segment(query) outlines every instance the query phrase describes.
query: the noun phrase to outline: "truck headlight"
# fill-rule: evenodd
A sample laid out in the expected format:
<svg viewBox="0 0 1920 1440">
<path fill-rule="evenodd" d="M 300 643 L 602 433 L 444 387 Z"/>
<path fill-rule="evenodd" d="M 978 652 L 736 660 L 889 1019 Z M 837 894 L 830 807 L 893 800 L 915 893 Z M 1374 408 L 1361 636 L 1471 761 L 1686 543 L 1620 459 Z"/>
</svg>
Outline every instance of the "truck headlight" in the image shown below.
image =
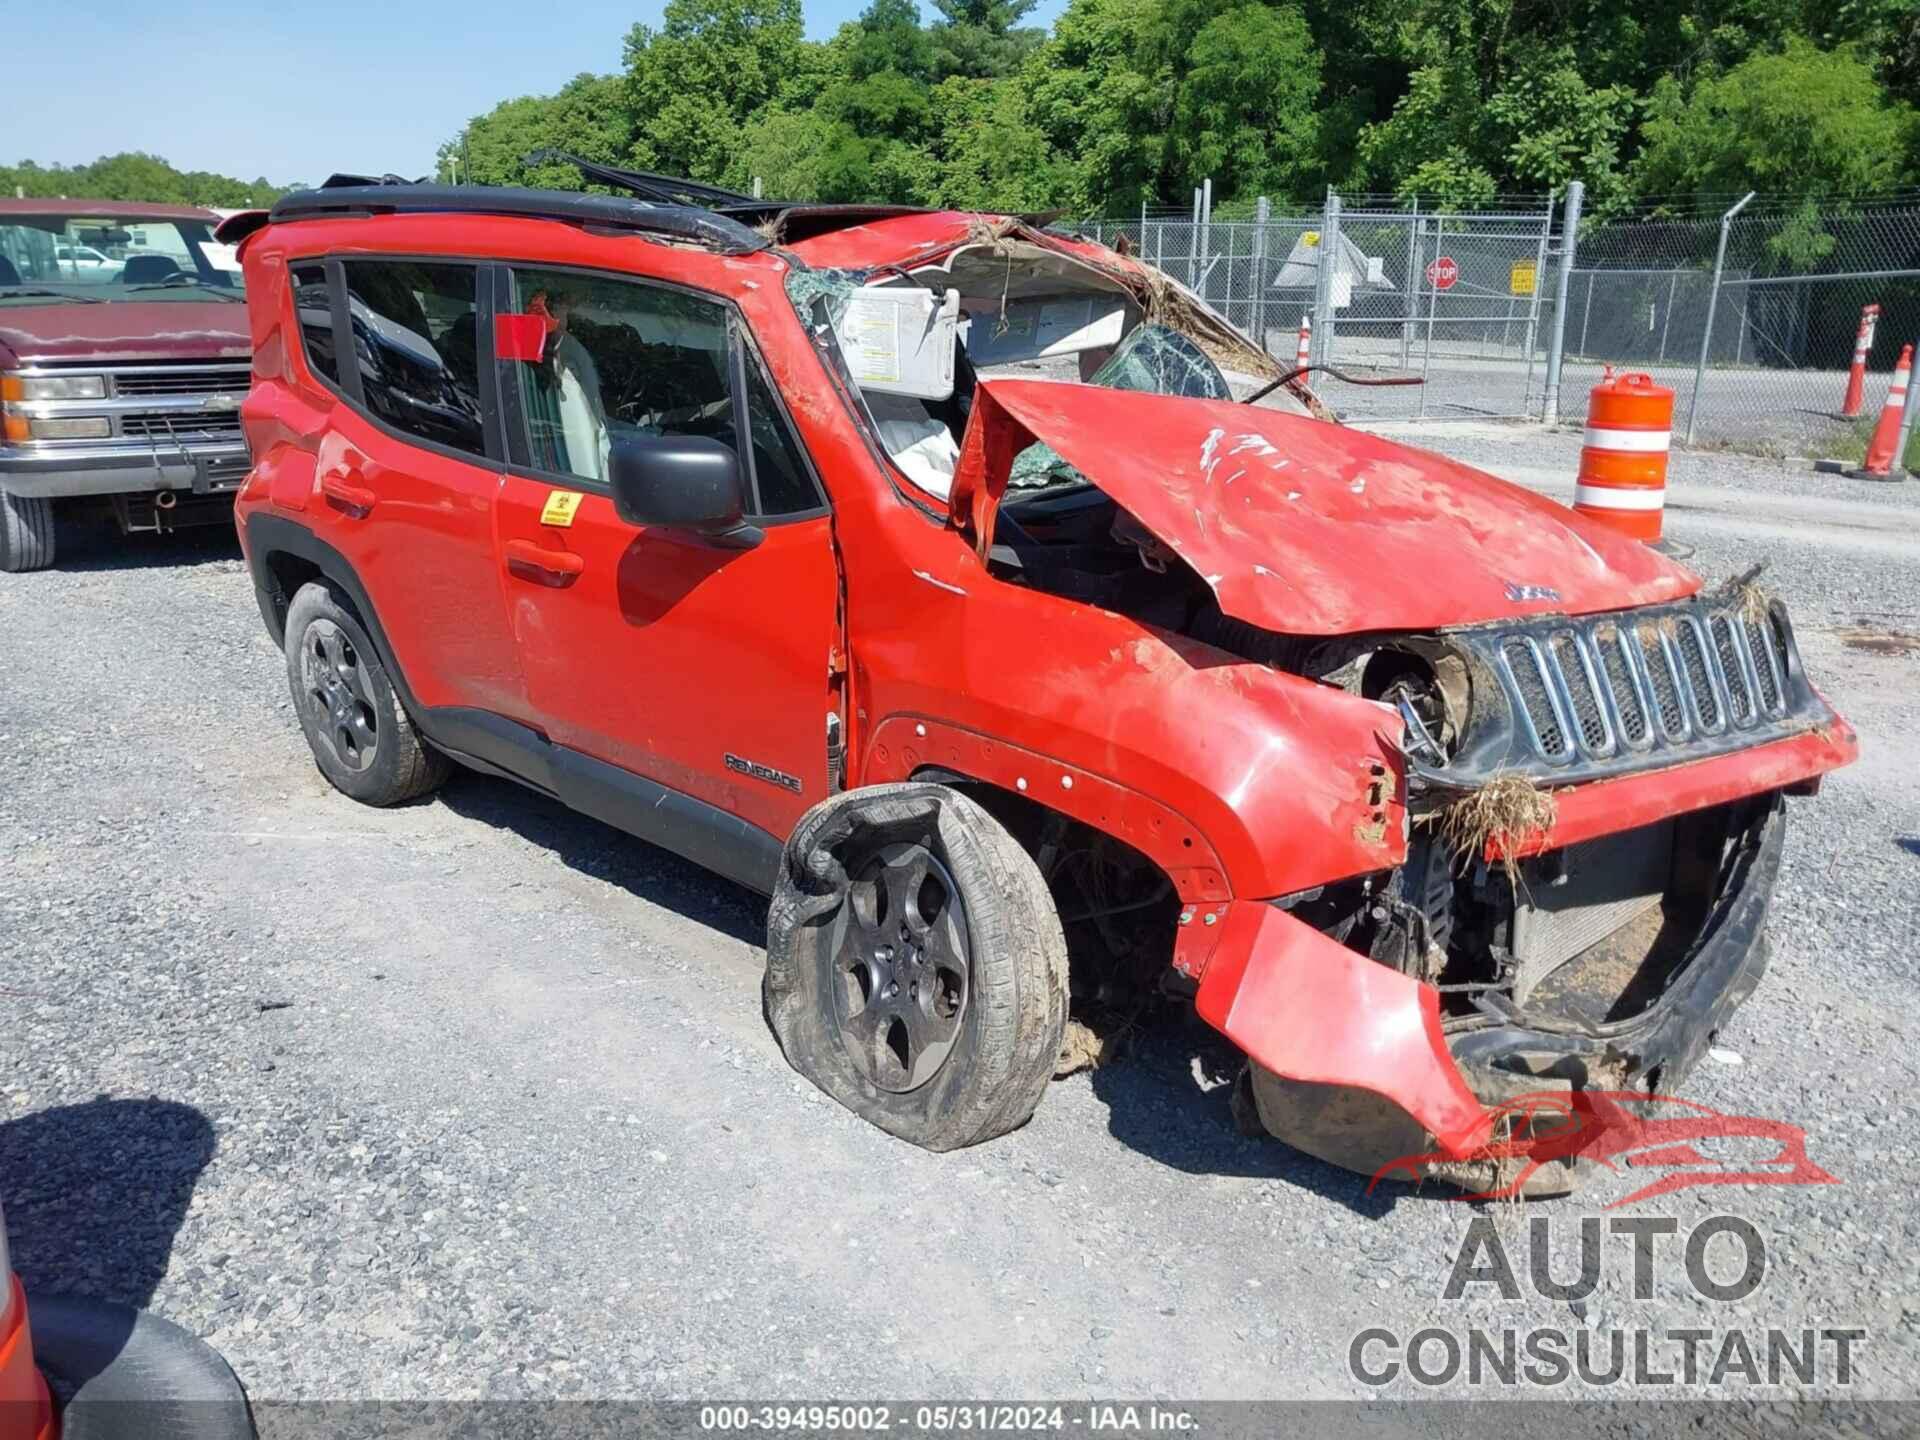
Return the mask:
<svg viewBox="0 0 1920 1440">
<path fill-rule="evenodd" d="M 25 402 L 40 401 L 104 399 L 106 395 L 105 377 L 98 375 L 13 375 L 0 376 L 0 400 Z"/>
<path fill-rule="evenodd" d="M 30 438 L 37 440 L 108 438 L 111 434 L 111 422 L 105 417 L 62 417 L 58 418 L 31 418 L 29 424 Z"/>
</svg>

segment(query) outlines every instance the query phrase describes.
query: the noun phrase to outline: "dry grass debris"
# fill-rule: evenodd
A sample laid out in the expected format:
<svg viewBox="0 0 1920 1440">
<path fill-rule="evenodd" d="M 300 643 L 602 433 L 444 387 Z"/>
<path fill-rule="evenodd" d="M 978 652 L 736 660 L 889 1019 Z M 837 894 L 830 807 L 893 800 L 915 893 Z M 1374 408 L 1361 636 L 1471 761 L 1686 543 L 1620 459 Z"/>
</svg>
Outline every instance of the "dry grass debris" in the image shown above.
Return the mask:
<svg viewBox="0 0 1920 1440">
<path fill-rule="evenodd" d="M 1551 828 L 1557 816 L 1557 802 L 1550 792 L 1540 789 L 1521 774 L 1509 772 L 1496 775 L 1485 785 L 1449 805 L 1440 818 L 1440 836 L 1464 865 L 1486 854 L 1490 845 L 1495 849 L 1510 883 L 1518 885 L 1518 872 L 1513 850 L 1535 835 Z"/>
</svg>

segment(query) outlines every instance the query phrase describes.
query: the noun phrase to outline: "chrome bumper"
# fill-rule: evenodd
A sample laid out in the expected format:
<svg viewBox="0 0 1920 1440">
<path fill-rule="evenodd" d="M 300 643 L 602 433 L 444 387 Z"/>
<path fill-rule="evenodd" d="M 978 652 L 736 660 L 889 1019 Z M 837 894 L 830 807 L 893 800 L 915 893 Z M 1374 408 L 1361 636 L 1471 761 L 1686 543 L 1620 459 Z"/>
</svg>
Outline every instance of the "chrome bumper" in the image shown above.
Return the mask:
<svg viewBox="0 0 1920 1440">
<path fill-rule="evenodd" d="M 126 362 L 98 365 L 30 366 L 8 373 L 23 379 L 97 377 L 103 394 L 94 398 L 4 401 L 8 422 L 66 420 L 103 422 L 108 433 L 88 439 L 19 439 L 0 441 L 0 491 L 22 496 L 51 497 L 149 493 L 176 490 L 205 494 L 235 489 L 248 473 L 248 452 L 237 414 L 247 389 L 251 366 L 245 359 L 212 358 L 187 362 Z"/>
<path fill-rule="evenodd" d="M 115 441 L 94 445 L 0 446 L 0 491 L 23 496 L 54 498 L 178 490 L 206 493 L 237 489 L 251 465 L 245 441 L 161 444 Z"/>
</svg>

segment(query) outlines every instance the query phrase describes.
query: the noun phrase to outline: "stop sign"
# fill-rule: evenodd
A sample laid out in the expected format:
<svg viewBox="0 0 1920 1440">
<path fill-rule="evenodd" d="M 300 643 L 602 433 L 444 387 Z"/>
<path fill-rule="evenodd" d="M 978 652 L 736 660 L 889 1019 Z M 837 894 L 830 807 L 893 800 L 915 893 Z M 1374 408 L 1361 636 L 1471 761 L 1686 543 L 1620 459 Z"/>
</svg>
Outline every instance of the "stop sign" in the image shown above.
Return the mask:
<svg viewBox="0 0 1920 1440">
<path fill-rule="evenodd" d="M 1427 265 L 1425 269 L 1425 275 L 1431 286 L 1438 290 L 1446 290 L 1452 288 L 1459 278 L 1458 266 L 1451 256 L 1441 255 Z"/>
</svg>

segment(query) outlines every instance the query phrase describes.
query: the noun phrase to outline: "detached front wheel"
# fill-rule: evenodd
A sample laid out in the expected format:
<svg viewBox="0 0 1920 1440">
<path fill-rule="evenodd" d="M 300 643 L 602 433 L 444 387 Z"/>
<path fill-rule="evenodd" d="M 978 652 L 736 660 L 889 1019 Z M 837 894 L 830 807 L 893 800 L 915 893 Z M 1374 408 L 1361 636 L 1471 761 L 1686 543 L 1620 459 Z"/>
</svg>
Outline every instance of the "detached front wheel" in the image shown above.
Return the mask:
<svg viewBox="0 0 1920 1440">
<path fill-rule="evenodd" d="M 1009 833 L 975 803 L 945 786 L 908 784 L 874 787 L 825 800 L 804 817 L 791 840 L 770 913 L 765 1001 L 768 1019 L 793 1067 L 853 1112 L 899 1137 L 936 1152 L 978 1143 L 1015 1129 L 1032 1115 L 1054 1070 L 1067 1015 L 1067 949 L 1058 917 L 1039 869 Z"/>
</svg>

